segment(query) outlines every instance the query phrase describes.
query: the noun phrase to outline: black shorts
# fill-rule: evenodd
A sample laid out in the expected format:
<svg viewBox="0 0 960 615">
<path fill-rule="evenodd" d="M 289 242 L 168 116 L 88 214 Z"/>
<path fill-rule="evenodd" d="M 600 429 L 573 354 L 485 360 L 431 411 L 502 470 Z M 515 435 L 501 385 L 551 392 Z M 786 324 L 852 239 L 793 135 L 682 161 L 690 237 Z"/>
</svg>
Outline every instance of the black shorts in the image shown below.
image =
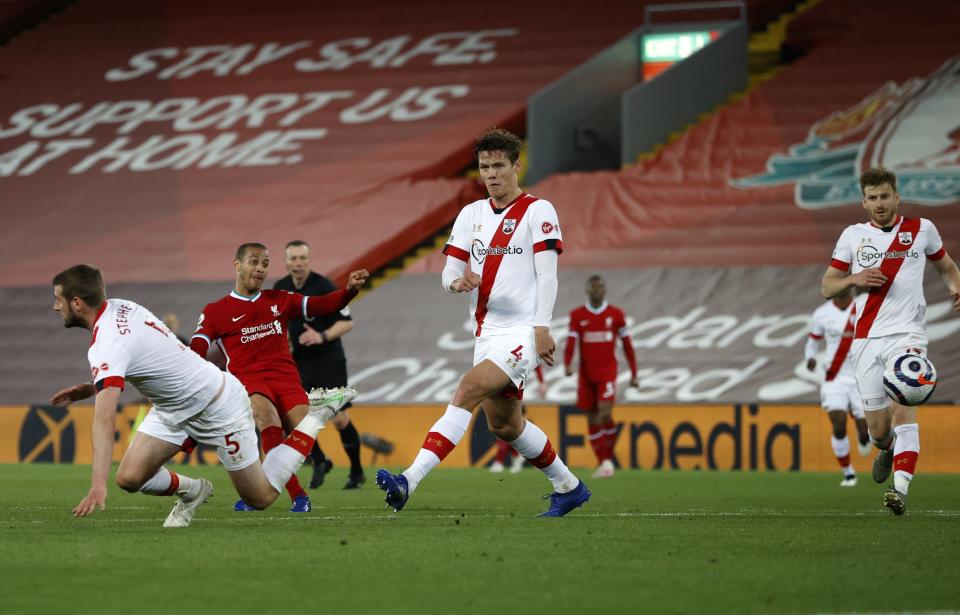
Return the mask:
<svg viewBox="0 0 960 615">
<path fill-rule="evenodd" d="M 305 361 L 298 364 L 298 368 L 303 386 L 308 391 L 313 387 L 328 388 L 340 387 L 348 385 L 347 371 L 345 363 L 341 362 L 337 363 L 310 363 Z"/>
</svg>

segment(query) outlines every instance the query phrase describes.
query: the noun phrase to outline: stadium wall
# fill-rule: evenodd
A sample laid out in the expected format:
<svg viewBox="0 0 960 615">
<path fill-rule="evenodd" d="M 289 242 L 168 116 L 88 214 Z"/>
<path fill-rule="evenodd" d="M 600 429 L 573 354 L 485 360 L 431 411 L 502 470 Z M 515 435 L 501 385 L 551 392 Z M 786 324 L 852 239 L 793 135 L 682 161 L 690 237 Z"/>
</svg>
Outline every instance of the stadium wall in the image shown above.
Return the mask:
<svg viewBox="0 0 960 615">
<path fill-rule="evenodd" d="M 833 471 L 838 468 L 829 446 L 830 426 L 820 407 L 810 405 L 727 404 L 723 405 L 642 405 L 618 406 L 615 414 L 620 431 L 615 450 L 619 466 L 637 469 L 692 470 Z M 0 406 L 0 463 L 92 463 L 90 435 L 93 413 L 92 406 L 77 405 L 67 409 L 44 406 Z M 350 409 L 356 424 L 395 445 L 391 454 L 375 457 L 372 450 L 363 448 L 364 465 L 401 466 L 413 459 L 427 431 L 442 411 L 437 405 L 423 406 L 361 406 Z M 960 460 L 952 444 L 960 438 L 960 416 L 951 405 L 926 405 L 920 412 L 923 444 L 920 462 L 921 472 L 960 473 Z M 584 415 L 572 406 L 537 405 L 528 407 L 528 417 L 544 429 L 563 458 L 573 467 L 592 467 L 596 463 L 586 439 L 587 427 Z M 483 466 L 491 461 L 496 451 L 482 412 L 476 414 L 467 436 L 444 462 L 445 467 Z M 144 405 L 128 404 L 119 411 L 113 459 L 118 462 L 129 443 L 138 417 L 149 409 Z M 336 465 L 348 465 L 334 429 L 320 432 L 321 443 Z M 217 464 L 214 450 L 201 448 L 180 460 L 196 464 Z M 866 470 L 865 459 L 853 462 Z"/>
</svg>

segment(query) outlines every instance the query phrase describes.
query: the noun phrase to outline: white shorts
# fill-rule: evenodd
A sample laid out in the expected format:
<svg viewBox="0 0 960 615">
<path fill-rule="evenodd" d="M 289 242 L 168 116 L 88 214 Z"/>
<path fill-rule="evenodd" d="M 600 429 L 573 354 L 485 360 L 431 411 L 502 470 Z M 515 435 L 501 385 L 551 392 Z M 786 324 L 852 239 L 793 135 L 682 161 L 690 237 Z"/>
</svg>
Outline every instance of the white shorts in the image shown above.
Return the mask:
<svg viewBox="0 0 960 615">
<path fill-rule="evenodd" d="M 864 418 L 864 412 L 856 380 L 854 378 L 838 377 L 831 381 L 825 381 L 821 386 L 820 395 L 822 408 L 827 411 L 849 411 L 856 418 Z"/>
<path fill-rule="evenodd" d="M 851 349 L 856 368 L 856 377 L 864 411 L 877 411 L 889 407 L 891 399 L 887 396 L 883 382 L 883 375 L 887 365 L 891 360 L 911 349 L 925 357 L 928 343 L 926 336 L 916 333 L 907 333 L 884 336 L 875 338 L 855 339 Z"/>
<path fill-rule="evenodd" d="M 508 376 L 515 387 L 521 391 L 528 373 L 536 368 L 539 362 L 539 358 L 536 351 L 534 332 L 533 328 L 527 327 L 499 330 L 493 333 L 484 332 L 476 341 L 473 364 L 476 365 L 485 360 L 491 361 Z"/>
<path fill-rule="evenodd" d="M 228 471 L 242 469 L 259 460 L 259 447 L 249 398 L 243 385 L 231 374 L 225 373 L 224 389 L 219 396 L 201 412 L 180 424 L 169 424 L 164 421 L 162 412 L 152 408 L 138 428 L 138 432 L 182 447 L 191 440 L 216 447 L 219 460 Z"/>
</svg>

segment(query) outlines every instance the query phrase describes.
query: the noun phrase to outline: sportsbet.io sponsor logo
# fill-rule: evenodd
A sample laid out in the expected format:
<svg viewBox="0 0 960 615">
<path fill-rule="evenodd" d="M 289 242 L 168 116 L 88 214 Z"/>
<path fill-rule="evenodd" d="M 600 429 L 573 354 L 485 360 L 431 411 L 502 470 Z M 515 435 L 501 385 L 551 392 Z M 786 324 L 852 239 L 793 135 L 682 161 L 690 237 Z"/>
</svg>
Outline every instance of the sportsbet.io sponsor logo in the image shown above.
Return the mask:
<svg viewBox="0 0 960 615">
<path fill-rule="evenodd" d="M 523 254 L 523 249 L 516 246 L 512 246 L 487 248 L 480 239 L 474 239 L 471 246 L 471 253 L 474 259 L 479 263 L 483 263 L 487 256 L 497 256 L 518 254 Z"/>
<path fill-rule="evenodd" d="M 864 268 L 872 268 L 878 266 L 884 259 L 894 260 L 919 257 L 919 253 L 915 250 L 891 251 L 881 252 L 871 245 L 861 245 L 856 252 L 856 259 L 858 264 Z"/>
</svg>

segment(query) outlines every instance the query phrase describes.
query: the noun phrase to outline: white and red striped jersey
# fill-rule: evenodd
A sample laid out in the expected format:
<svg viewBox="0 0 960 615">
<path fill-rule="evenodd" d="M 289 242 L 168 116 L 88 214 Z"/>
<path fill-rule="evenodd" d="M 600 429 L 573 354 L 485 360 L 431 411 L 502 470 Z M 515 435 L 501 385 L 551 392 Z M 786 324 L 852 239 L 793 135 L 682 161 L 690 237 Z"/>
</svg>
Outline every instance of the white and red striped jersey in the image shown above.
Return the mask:
<svg viewBox="0 0 960 615">
<path fill-rule="evenodd" d="M 867 268 L 879 267 L 888 280 L 883 286 L 858 295 L 856 299 L 857 322 L 855 338 L 870 338 L 896 334 L 913 333 L 926 334 L 925 303 L 923 291 L 923 276 L 927 259 L 938 260 L 945 255 L 941 237 L 932 222 L 923 218 L 907 218 L 900 216 L 894 226 L 883 229 L 870 223 L 861 223 L 849 226 L 843 232 L 834 249 L 831 266 L 854 275 Z"/>
<path fill-rule="evenodd" d="M 156 410 L 168 424 L 179 424 L 203 410 L 217 394 L 223 382 L 223 375 L 217 367 L 186 347 L 160 320 L 144 307 L 128 300 L 110 299 L 103 304 L 95 322 L 88 354 L 93 381 L 98 391 L 111 386 L 123 389 L 126 382 L 130 382 L 153 403 Z"/>
<path fill-rule="evenodd" d="M 830 300 L 818 307 L 813 313 L 811 318 L 809 340 L 805 348 L 805 360 L 814 358 L 823 342 L 825 346 L 824 354 L 825 360 L 826 381 L 831 381 L 839 377 L 855 378 L 855 368 L 849 354 L 853 339 L 856 320 L 856 305 L 853 301 L 844 309 L 839 308 L 834 301 Z"/>
<path fill-rule="evenodd" d="M 478 324 L 475 335 L 479 337 L 483 331 L 522 326 L 532 327 L 537 308 L 537 280 L 534 262 L 534 254 L 545 249 L 562 253 L 562 237 L 555 209 L 551 202 L 523 193 L 504 208 L 496 208 L 492 199 L 479 200 L 465 206 L 456 219 L 451 236 L 442 252 L 467 263 L 470 270 L 481 276 L 481 285 L 472 292 L 470 310 Z"/>
</svg>

